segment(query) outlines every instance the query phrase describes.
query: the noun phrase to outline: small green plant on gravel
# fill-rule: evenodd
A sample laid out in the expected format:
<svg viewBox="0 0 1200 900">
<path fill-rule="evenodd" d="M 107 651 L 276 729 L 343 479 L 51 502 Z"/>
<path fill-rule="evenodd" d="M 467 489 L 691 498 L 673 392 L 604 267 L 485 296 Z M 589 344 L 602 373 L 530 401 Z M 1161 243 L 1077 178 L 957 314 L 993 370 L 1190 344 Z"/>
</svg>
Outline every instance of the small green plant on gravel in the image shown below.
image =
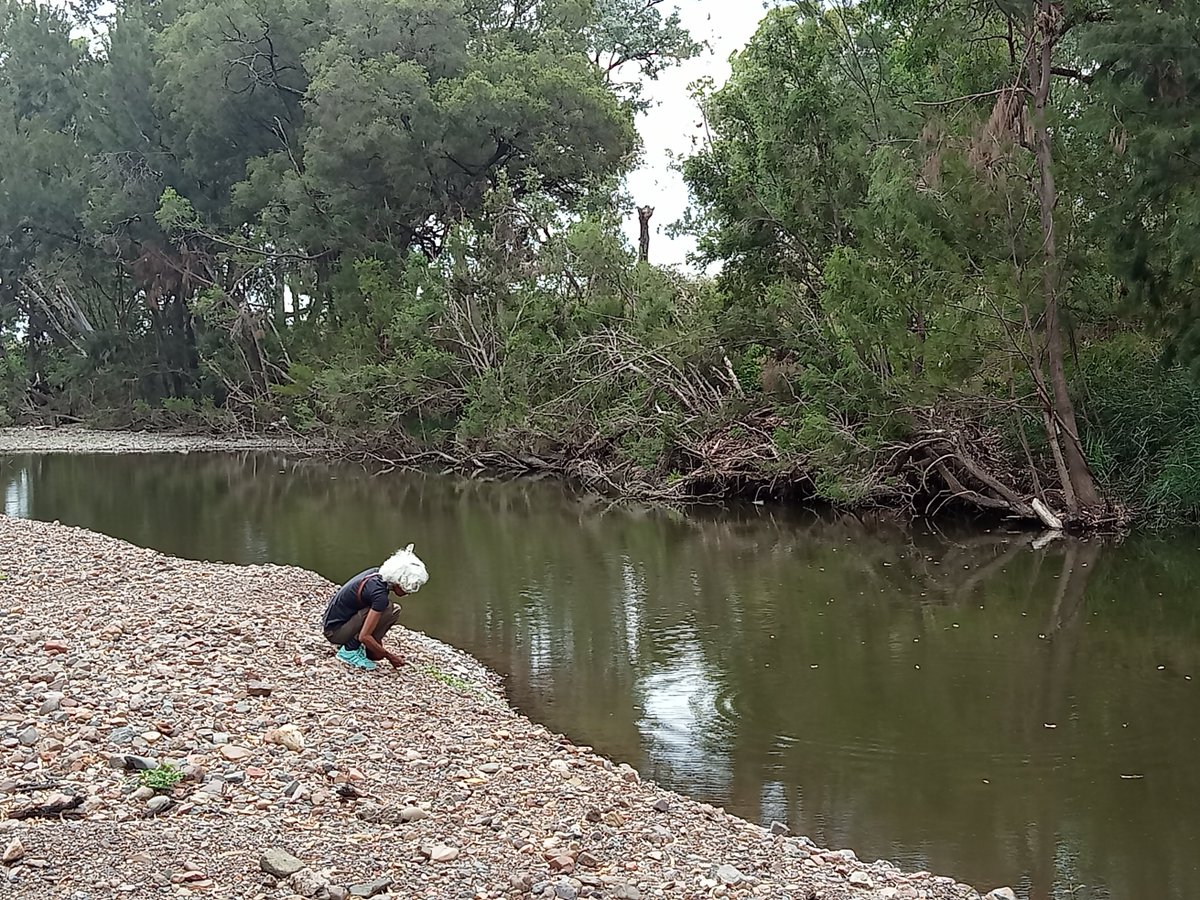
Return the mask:
<svg viewBox="0 0 1200 900">
<path fill-rule="evenodd" d="M 139 781 L 142 786 L 151 788 L 157 791 L 168 791 L 174 788 L 184 777 L 184 773 L 171 763 L 163 763 L 156 768 L 139 772 Z"/>
<path fill-rule="evenodd" d="M 443 671 L 435 666 L 427 665 L 420 670 L 430 677 L 452 688 L 477 697 L 486 698 L 487 694 L 477 685 L 452 674 Z"/>
</svg>

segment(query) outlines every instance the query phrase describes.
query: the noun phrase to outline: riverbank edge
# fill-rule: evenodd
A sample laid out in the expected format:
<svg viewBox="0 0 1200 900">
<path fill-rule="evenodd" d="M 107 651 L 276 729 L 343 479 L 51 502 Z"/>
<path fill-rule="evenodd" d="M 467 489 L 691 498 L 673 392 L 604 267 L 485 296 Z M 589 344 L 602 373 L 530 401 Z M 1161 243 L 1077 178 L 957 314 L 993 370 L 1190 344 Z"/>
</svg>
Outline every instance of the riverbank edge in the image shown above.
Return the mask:
<svg viewBox="0 0 1200 900">
<path fill-rule="evenodd" d="M 805 511 L 834 508 L 829 502 L 817 500 L 802 481 L 785 490 L 765 476 L 742 476 L 748 479 L 739 490 L 722 490 L 707 494 L 694 494 L 681 490 L 679 485 L 640 480 L 633 483 L 615 480 L 590 458 L 544 457 L 495 449 L 457 455 L 439 447 L 399 452 L 386 442 L 337 437 L 309 438 L 294 432 L 225 436 L 168 429 L 139 431 L 99 429 L 84 425 L 27 425 L 0 428 L 0 453 L 59 453 L 82 454 L 229 452 L 277 452 L 334 462 L 351 462 L 378 473 L 397 471 L 436 471 L 470 477 L 485 475 L 507 478 L 552 478 L 575 490 L 592 491 L 620 502 L 637 502 L 670 508 L 717 507 L 740 500 L 763 501 L 753 486 L 767 490 L 769 501 Z M 838 507 L 852 511 L 869 509 L 875 514 L 908 521 L 917 513 L 901 505 L 872 502 Z M 1039 521 L 1002 517 L 1005 522 L 1033 533 L 1048 531 Z"/>
<path fill-rule="evenodd" d="M 851 851 L 822 851 L 806 838 L 793 838 L 780 826 L 769 830 L 638 778 L 628 766 L 619 765 L 546 730 L 512 708 L 504 692 L 502 678 L 467 653 L 424 634 L 400 627 L 398 631 L 411 660 L 402 675 L 417 695 L 439 695 L 451 690 L 461 710 L 454 720 L 475 719 L 487 722 L 492 730 L 500 708 L 509 728 L 494 733 L 510 736 L 520 730 L 527 733 L 541 755 L 554 757 L 549 766 L 526 775 L 541 796 L 561 789 L 561 776 L 577 771 L 585 780 L 573 779 L 582 789 L 594 791 L 587 801 L 602 808 L 618 797 L 626 810 L 622 821 L 636 822 L 642 815 L 665 821 L 668 809 L 677 838 L 659 838 L 655 847 L 664 848 L 683 841 L 678 851 L 715 857 L 720 851 L 718 845 L 732 841 L 735 850 L 761 845 L 772 868 L 778 864 L 779 872 L 771 872 L 766 864 L 753 874 L 739 873 L 736 867 L 714 865 L 700 883 L 706 891 L 683 894 L 688 897 L 794 896 L 789 892 L 777 893 L 782 886 L 808 889 L 796 897 L 855 898 L 953 900 L 979 900 L 979 892 L 967 885 L 925 872 L 905 875 L 889 863 L 861 863 Z M 5 546 L 5 578 L 0 581 L 0 598 L 12 604 L 23 599 L 27 606 L 32 595 L 24 576 L 17 578 L 13 568 L 37 572 L 37 564 L 51 547 L 66 558 L 88 555 L 106 558 L 108 564 L 140 570 L 152 567 L 178 572 L 185 582 L 189 571 L 244 586 L 258 578 L 277 584 L 282 577 L 292 584 L 314 585 L 322 596 L 334 587 L 317 574 L 296 567 L 248 566 L 193 561 L 172 557 L 88 530 L 49 523 L 0 517 L 0 528 L 9 534 Z M 568 896 L 555 888 L 576 866 L 565 859 L 583 859 L 577 847 L 560 851 L 551 849 L 545 855 L 549 868 L 543 881 L 545 896 Z M 633 880 L 635 870 L 651 871 L 661 866 L 662 850 L 641 847 L 641 854 L 623 855 L 622 873 Z M 356 674 L 344 672 L 329 659 L 318 661 L 320 677 L 351 678 Z M 122 578 L 111 583 L 114 597 L 138 596 L 139 587 Z M 539 883 L 523 875 L 505 895 L 526 895 Z M 23 540 L 33 540 L 34 554 L 14 566 L 12 555 Z M 577 896 L 639 896 L 639 891 L 622 887 L 623 894 L 605 893 L 603 889 L 580 894 L 577 880 L 572 888 Z M 7 764 L 0 769 L 0 782 L 20 777 L 27 769 Z M 396 714 L 375 694 L 376 706 L 367 709 L 371 717 Z M 159 827 L 164 820 L 157 818 L 132 818 L 149 829 Z M 23 638 L 39 642 L 47 634 L 38 628 Z M 347 829 L 362 829 L 363 823 L 353 818 L 340 824 Z M 473 783 L 465 769 L 455 776 L 459 785 Z M 427 662 L 434 661 L 460 674 L 448 676 Z M 559 842 L 553 835 L 542 841 L 543 847 L 552 848 Z M 26 728 L 51 729 L 43 718 Z M 11 818 L 0 831 L 18 832 Z M 99 672 L 101 680 L 119 676 L 118 672 Z M 298 614 L 289 625 L 307 628 Z M 190 586 L 180 582 L 177 593 L 182 597 Z M 0 793 L 0 809 L 13 798 Z M 102 622 L 117 618 L 99 609 Z M 412 665 L 413 651 L 426 662 Z M 435 731 L 452 724 L 433 722 Z M 14 610 L 30 611 L 14 605 L 9 611 L 9 623 Z M 599 786 L 584 784 L 600 776 Z M 1012 895 L 995 892 L 988 897 L 1004 897 Z M 407 759 L 412 762 L 415 751 L 409 750 Z M 165 587 L 172 587 L 171 581 L 159 581 Z M 588 811 L 586 822 L 596 821 Z M 709 845 L 700 836 L 708 834 Z M 554 880 L 556 864 L 560 877 Z M 501 750 L 492 754 L 503 759 Z M 14 814 L 11 802 L 7 814 Z M 473 781 L 486 781 L 490 775 Z M 714 829 L 719 839 L 713 842 Z M 600 881 L 611 887 L 614 882 Z"/>
<path fill-rule="evenodd" d="M 497 449 L 458 455 L 437 447 L 399 449 L 384 439 L 362 440 L 343 435 L 312 438 L 292 432 L 230 436 L 175 429 L 110 429 L 73 425 L 24 425 L 0 427 L 0 454 L 129 454 L 224 452 L 277 452 L 321 461 L 357 464 L 374 473 L 397 471 L 433 471 L 466 477 L 551 478 L 574 490 L 592 491 L 618 502 L 641 503 L 678 509 L 693 507 L 717 508 L 740 499 L 740 494 L 689 495 L 667 485 L 641 481 L 634 485 L 612 480 L 593 460 L 582 458 L 544 458 Z M 831 504 L 807 496 L 771 497 L 773 501 L 799 510 L 831 509 Z M 873 513 L 907 520 L 904 508 L 870 504 Z"/>
<path fill-rule="evenodd" d="M 333 452 L 336 446 L 326 441 L 308 440 L 294 434 L 280 432 L 276 435 L 250 434 L 233 436 L 193 433 L 176 430 L 111 430 L 72 425 L 45 426 L 27 425 L 0 428 L 0 453 L 120 454 L 273 451 L 310 455 Z"/>
</svg>

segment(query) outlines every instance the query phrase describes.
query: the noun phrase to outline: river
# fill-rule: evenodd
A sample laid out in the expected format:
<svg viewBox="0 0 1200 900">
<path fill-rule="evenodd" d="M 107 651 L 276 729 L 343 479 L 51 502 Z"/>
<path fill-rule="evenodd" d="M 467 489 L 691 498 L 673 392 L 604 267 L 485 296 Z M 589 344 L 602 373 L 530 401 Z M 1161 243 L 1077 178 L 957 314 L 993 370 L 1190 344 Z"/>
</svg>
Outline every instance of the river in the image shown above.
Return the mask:
<svg viewBox="0 0 1200 900">
<path fill-rule="evenodd" d="M 116 456 L 20 455 L 0 458 L 5 514 L 79 525 L 181 557 L 234 562 L 296 564 L 339 582 L 411 540 L 430 568 L 431 583 L 405 604 L 403 623 L 466 650 L 505 676 L 510 699 L 531 718 L 684 793 L 764 824 L 779 820 L 820 844 L 954 877 L 984 889 L 1007 883 L 1032 900 L 1185 900 L 1200 890 L 1200 535 L 1136 536 L 1119 543 L 1057 541 L 1036 548 L 1027 535 L 959 526 L 950 532 L 843 515 L 791 513 L 759 507 L 686 516 L 640 508 L 619 508 L 552 483 L 479 481 L 408 473 L 371 476 L 358 469 L 250 453 Z M 317 615 L 326 598 L 295 597 Z"/>
</svg>

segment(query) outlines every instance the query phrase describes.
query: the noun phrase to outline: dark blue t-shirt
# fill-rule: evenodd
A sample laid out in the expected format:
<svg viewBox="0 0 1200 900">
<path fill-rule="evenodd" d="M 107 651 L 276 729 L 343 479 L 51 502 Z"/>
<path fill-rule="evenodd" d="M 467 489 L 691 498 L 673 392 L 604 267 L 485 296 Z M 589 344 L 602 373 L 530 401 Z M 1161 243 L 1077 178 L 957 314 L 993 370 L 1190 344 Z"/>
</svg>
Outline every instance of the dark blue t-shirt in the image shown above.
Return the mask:
<svg viewBox="0 0 1200 900">
<path fill-rule="evenodd" d="M 375 567 L 358 574 L 351 579 L 335 593 L 326 610 L 323 620 L 323 630 L 327 631 L 339 627 L 352 619 L 360 610 L 367 609 L 385 612 L 390 606 L 389 587 L 378 576 L 379 568 Z"/>
</svg>

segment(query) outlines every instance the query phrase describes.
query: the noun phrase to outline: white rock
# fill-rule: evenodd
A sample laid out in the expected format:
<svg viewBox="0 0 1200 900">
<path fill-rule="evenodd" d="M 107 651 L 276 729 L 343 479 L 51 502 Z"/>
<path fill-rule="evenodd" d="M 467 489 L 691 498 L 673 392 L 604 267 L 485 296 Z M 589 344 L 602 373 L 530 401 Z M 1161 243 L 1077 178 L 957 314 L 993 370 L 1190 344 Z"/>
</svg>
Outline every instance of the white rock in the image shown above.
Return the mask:
<svg viewBox="0 0 1200 900">
<path fill-rule="evenodd" d="M 722 864 L 716 868 L 715 876 L 718 881 L 726 885 L 736 885 L 744 880 L 744 876 L 736 867 L 726 864 Z"/>
<path fill-rule="evenodd" d="M 26 850 L 20 838 L 16 837 L 6 847 L 0 860 L 6 865 L 10 865 L 20 860 L 25 856 Z"/>
<path fill-rule="evenodd" d="M 1004 887 L 996 888 L 985 895 L 984 900 L 1017 900 L 1015 893 L 1010 887 Z"/>
<path fill-rule="evenodd" d="M 430 851 L 430 857 L 431 861 L 440 863 L 454 861 L 460 854 L 460 849 L 439 844 L 432 847 Z"/>
<path fill-rule="evenodd" d="M 288 724 L 267 732 L 264 739 L 269 743 L 276 744 L 294 752 L 301 752 L 305 746 L 304 736 L 298 727 L 292 724 Z"/>
</svg>

